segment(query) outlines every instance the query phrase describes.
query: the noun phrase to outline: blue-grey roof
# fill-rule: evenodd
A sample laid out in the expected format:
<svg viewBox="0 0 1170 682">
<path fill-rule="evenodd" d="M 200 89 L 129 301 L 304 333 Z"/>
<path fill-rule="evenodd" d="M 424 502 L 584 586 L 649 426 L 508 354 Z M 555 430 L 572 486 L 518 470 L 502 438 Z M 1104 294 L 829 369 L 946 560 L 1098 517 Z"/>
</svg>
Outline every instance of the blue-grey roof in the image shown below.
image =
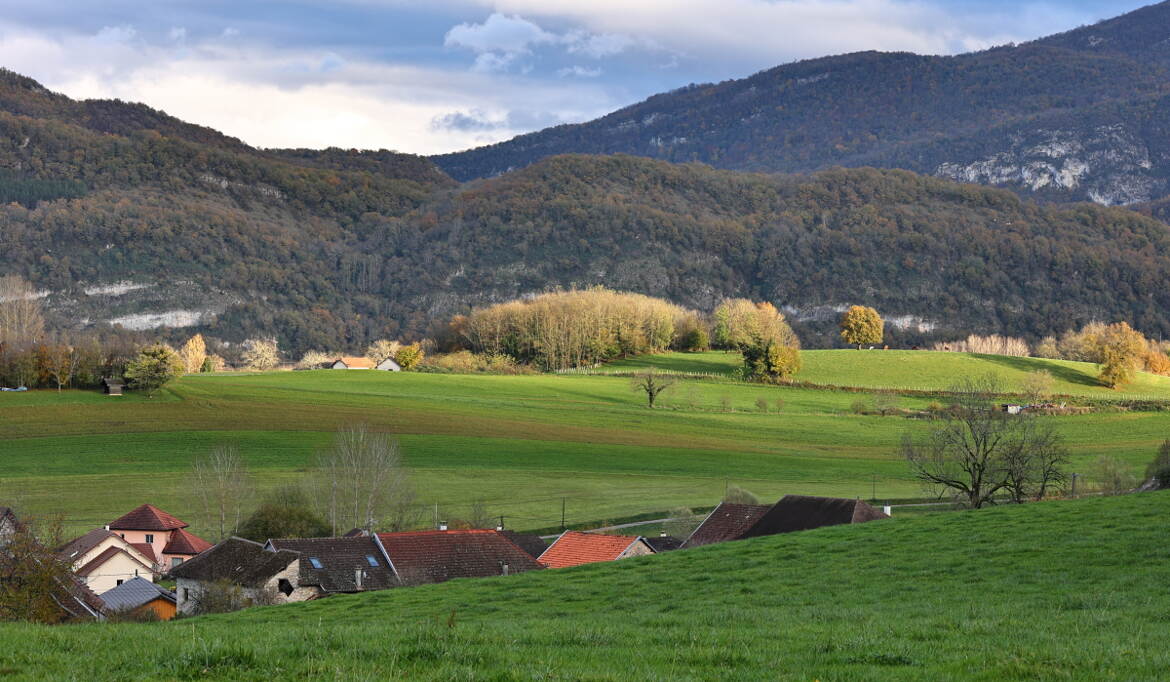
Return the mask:
<svg viewBox="0 0 1170 682">
<path fill-rule="evenodd" d="M 144 605 L 160 597 L 160 596 L 174 603 L 176 598 L 174 593 L 153 583 L 141 577 L 136 577 L 99 595 L 111 611 L 131 610 Z"/>
</svg>

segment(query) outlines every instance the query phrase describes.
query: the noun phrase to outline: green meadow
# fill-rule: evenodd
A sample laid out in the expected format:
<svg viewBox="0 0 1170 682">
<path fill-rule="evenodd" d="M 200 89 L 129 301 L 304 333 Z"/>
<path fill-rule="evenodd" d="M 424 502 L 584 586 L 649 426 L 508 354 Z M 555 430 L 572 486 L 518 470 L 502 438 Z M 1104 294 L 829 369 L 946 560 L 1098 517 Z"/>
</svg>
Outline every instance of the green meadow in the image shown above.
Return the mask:
<svg viewBox="0 0 1170 682">
<path fill-rule="evenodd" d="M 59 627 L 0 624 L 0 673 L 7 679 L 134 680 L 138 679 L 701 680 L 1114 680 L 1163 679 L 1170 662 L 1166 642 L 1170 635 L 1170 554 L 1165 539 L 1170 493 L 1010 506 L 833 527 L 581 567 L 370 593 L 156 624 L 94 624 Z"/>
<path fill-rule="evenodd" d="M 514 529 L 545 528 L 566 522 L 603 522 L 643 513 L 715 505 L 730 482 L 770 499 L 791 492 L 891 500 L 924 495 L 895 452 L 904 431 L 926 428 L 923 419 L 855 414 L 851 406 L 869 395 L 850 391 L 747 384 L 728 378 L 681 379 L 652 411 L 624 377 L 577 375 L 509 376 L 325 371 L 187 376 L 152 399 L 132 394 L 119 398 L 78 391 L 0 394 L 0 498 L 32 513 L 64 512 L 68 530 L 78 532 L 100 525 L 143 502 L 151 502 L 191 521 L 196 531 L 205 530 L 188 476 L 192 460 L 220 443 L 237 443 L 261 491 L 309 477 L 313 459 L 339 425 L 362 423 L 397 434 L 429 522 L 434 511 L 449 521 L 461 517 L 477 499 Z M 811 383 L 900 389 L 945 388 L 958 376 L 998 371 L 1008 387 L 1033 368 L 1046 367 L 1057 377 L 1057 392 L 1102 398 L 1170 397 L 1166 378 L 1143 375 L 1131 390 L 1114 392 L 1092 386 L 1092 366 L 1041 360 L 902 351 L 809 351 L 800 379 Z M 1074 468 L 1085 473 L 1096 456 L 1113 454 L 1140 472 L 1170 432 L 1170 413 L 1102 410 L 1088 415 L 1053 418 L 1074 452 Z M 650 356 L 614 364 L 605 369 L 625 372 L 652 364 L 679 372 L 728 373 L 739 363 L 736 354 L 705 353 Z M 900 396 L 897 405 L 912 413 L 930 404 L 926 397 Z"/>
</svg>

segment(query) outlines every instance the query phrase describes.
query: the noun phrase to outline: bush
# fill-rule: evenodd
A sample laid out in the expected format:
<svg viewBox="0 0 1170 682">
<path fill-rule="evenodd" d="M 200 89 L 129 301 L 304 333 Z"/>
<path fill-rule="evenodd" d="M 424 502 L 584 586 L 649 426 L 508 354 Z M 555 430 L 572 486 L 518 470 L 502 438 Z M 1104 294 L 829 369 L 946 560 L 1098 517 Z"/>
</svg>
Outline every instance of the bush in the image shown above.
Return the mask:
<svg viewBox="0 0 1170 682">
<path fill-rule="evenodd" d="M 1170 489 L 1170 440 L 1165 440 L 1162 444 L 1157 455 L 1147 468 L 1146 473 L 1146 479 L 1153 482 L 1156 489 Z"/>
<path fill-rule="evenodd" d="M 763 397 L 756 398 L 755 404 L 758 410 L 765 413 L 768 412 L 769 404 L 767 398 Z"/>
<path fill-rule="evenodd" d="M 417 342 L 410 345 L 400 348 L 396 354 L 395 359 L 404 371 L 409 371 L 414 369 L 421 364 L 425 356 L 420 343 Z"/>
<path fill-rule="evenodd" d="M 124 376 L 131 388 L 153 394 L 168 383 L 183 374 L 183 362 L 175 350 L 163 343 L 143 348 L 132 362 L 127 365 Z"/>
<path fill-rule="evenodd" d="M 724 495 L 723 502 L 738 504 L 747 504 L 756 505 L 760 504 L 760 499 L 753 493 L 737 485 L 730 485 Z"/>
<path fill-rule="evenodd" d="M 850 411 L 855 414 L 862 415 L 871 412 L 869 400 L 864 398 L 860 398 L 853 401 L 850 406 Z"/>
</svg>

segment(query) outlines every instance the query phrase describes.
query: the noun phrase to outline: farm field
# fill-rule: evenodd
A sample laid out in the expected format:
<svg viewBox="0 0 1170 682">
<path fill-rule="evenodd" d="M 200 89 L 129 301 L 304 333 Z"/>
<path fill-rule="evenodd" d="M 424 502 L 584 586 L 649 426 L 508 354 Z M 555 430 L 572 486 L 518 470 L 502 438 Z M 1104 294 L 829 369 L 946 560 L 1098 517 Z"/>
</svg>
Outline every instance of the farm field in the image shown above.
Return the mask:
<svg viewBox="0 0 1170 682">
<path fill-rule="evenodd" d="M 93 393 L 40 391 L 0 396 L 0 498 L 36 514 L 67 509 L 66 528 L 75 533 L 100 525 L 144 501 L 156 504 L 203 528 L 187 476 L 193 459 L 219 443 L 237 443 L 261 490 L 303 480 L 314 456 L 340 424 L 363 423 L 398 434 L 429 522 L 434 509 L 449 520 L 460 518 L 477 499 L 514 529 L 546 528 L 560 524 L 563 504 L 567 522 L 603 521 L 680 506 L 712 506 L 731 482 L 772 500 L 788 492 L 882 499 L 917 497 L 923 493 L 895 452 L 904 431 L 924 428 L 922 420 L 853 414 L 851 404 L 868 396 L 852 392 L 747 384 L 726 380 L 685 380 L 661 398 L 662 409 L 649 410 L 623 377 L 552 375 L 509 376 L 321 371 L 185 376 L 157 398 L 110 398 Z M 1139 472 L 1170 433 L 1170 412 L 1099 412 L 1091 415 L 1055 418 L 1074 452 L 1074 468 L 1083 471 L 1098 454 L 1116 455 Z M 808 380 L 845 362 L 882 361 L 881 367 L 857 366 L 859 380 L 874 381 L 896 352 L 814 351 L 804 353 Z M 727 364 L 728 354 L 708 354 L 643 357 L 642 362 Z M 971 358 L 955 354 L 920 353 L 935 365 L 954 361 L 964 373 Z M 897 405 L 915 411 L 928 405 L 925 397 L 901 397 Z"/>
<path fill-rule="evenodd" d="M 0 670 L 11 679 L 408 679 L 881 680 L 1104 680 L 1160 679 L 1170 662 L 1164 643 L 1170 635 L 1170 598 L 1162 587 L 1170 580 L 1170 551 L 1163 542 L 1170 492 L 1003 507 L 825 528 L 589 566 L 370 593 L 158 624 L 94 624 L 65 627 L 0 624 Z"/>
</svg>

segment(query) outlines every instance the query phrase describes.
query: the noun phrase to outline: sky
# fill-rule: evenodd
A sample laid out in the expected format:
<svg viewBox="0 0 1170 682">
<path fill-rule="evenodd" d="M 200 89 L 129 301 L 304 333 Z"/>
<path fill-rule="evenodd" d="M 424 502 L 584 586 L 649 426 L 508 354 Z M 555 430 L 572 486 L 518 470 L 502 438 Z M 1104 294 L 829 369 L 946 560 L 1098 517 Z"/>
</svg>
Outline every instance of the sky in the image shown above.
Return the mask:
<svg viewBox="0 0 1170 682">
<path fill-rule="evenodd" d="M 209 126 L 259 147 L 360 148 L 434 154 L 480 146 L 553 125 L 589 120 L 657 93 L 692 84 L 741 78 L 761 70 L 797 60 L 863 50 L 908 51 L 924 54 L 953 54 L 1036 38 L 1125 13 L 1153 0 L 423 0 L 329 0 L 290 2 L 271 0 L 0 0 L 0 64 L 75 98 L 113 98 L 144 103 L 191 122 Z"/>
</svg>

